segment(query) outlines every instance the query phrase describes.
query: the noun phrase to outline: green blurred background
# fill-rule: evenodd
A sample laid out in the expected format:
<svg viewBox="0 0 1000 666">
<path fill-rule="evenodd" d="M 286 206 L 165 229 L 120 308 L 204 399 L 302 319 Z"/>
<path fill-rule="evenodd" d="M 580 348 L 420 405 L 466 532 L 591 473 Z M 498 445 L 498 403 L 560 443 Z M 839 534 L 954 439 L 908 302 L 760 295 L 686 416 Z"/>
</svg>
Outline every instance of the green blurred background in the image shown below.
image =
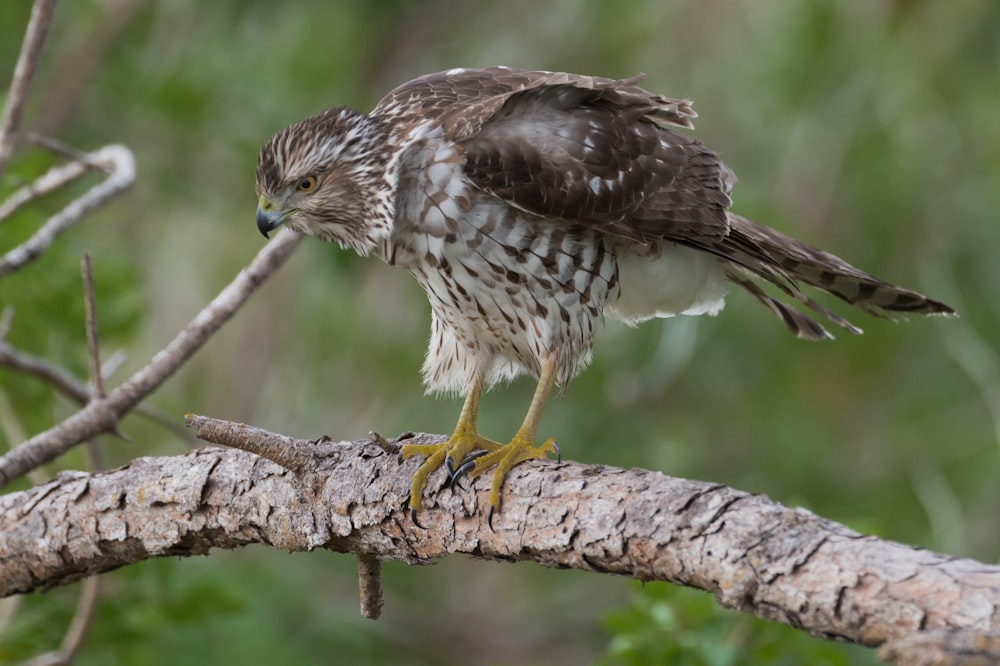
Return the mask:
<svg viewBox="0 0 1000 666">
<path fill-rule="evenodd" d="M 79 259 L 85 249 L 93 256 L 104 355 L 128 354 L 113 383 L 139 368 L 248 262 L 264 243 L 254 225 L 254 168 L 258 147 L 276 130 L 331 105 L 368 109 L 389 89 L 419 74 L 453 67 L 496 64 L 624 77 L 644 70 L 648 89 L 697 101 L 698 137 L 717 150 L 742 180 L 735 193 L 735 210 L 956 306 L 962 318 L 894 324 L 847 312 L 867 333 L 822 344 L 797 341 L 753 301 L 735 292 L 722 316 L 653 322 L 633 331 L 608 322 L 599 333 L 593 367 L 547 410 L 541 433 L 556 437 L 570 460 L 654 469 L 758 492 L 886 538 L 995 563 L 1000 552 L 998 430 L 1000 426 L 1000 308 L 997 303 L 1000 189 L 1000 5 L 992 0 L 840 2 L 836 0 L 482 2 L 380 0 L 317 3 L 258 0 L 82 0 L 60 4 L 23 125 L 85 149 L 120 141 L 136 152 L 140 177 L 132 189 L 62 237 L 36 263 L 0 281 L 0 304 L 16 308 L 10 341 L 87 376 Z M 322 552 L 291 555 L 260 547 L 195 559 L 149 561 L 106 576 L 103 600 L 78 663 L 614 664 L 873 663 L 873 652 L 814 640 L 776 625 L 722 611 L 703 593 L 576 572 L 448 558 L 429 568 L 386 564 L 386 609 L 378 623 L 359 618 L 354 559 Z M 419 371 L 429 331 L 429 307 L 407 274 L 310 239 L 223 331 L 148 402 L 178 421 L 189 410 L 306 437 L 361 438 L 370 430 L 448 432 L 460 403 L 423 397 Z M 19 660 L 58 645 L 79 591 L 74 587 L 23 599 L 0 642 L 0 662 Z M 7 447 L 73 412 L 75 407 L 35 380 L 0 370 L 0 438 Z M 179 455 L 188 445 L 156 425 L 131 415 L 122 426 L 133 442 L 101 441 L 106 464 L 117 465 L 139 455 Z M 486 395 L 479 424 L 489 437 L 510 437 L 531 398 L 530 380 Z M 0 252 L 13 246 L 97 178 L 27 207 L 0 227 Z M 20 0 L 0 3 L 0 71 L 11 72 L 31 6 Z M 55 159 L 30 145 L 19 152 L 0 183 L 0 198 L 45 170 Z M 78 450 L 44 471 L 86 465 Z"/>
</svg>

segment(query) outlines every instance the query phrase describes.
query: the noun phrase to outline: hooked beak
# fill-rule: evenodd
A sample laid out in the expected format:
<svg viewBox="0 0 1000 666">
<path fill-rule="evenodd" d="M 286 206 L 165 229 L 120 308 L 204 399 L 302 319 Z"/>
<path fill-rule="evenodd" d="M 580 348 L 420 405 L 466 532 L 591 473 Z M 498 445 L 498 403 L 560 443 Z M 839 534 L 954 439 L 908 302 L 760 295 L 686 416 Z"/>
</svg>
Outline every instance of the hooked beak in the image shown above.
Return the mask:
<svg viewBox="0 0 1000 666">
<path fill-rule="evenodd" d="M 269 238 L 268 233 L 281 225 L 284 221 L 289 211 L 281 211 L 277 210 L 272 202 L 262 195 L 259 199 L 258 206 L 256 212 L 256 223 L 259 230 L 265 238 Z"/>
</svg>

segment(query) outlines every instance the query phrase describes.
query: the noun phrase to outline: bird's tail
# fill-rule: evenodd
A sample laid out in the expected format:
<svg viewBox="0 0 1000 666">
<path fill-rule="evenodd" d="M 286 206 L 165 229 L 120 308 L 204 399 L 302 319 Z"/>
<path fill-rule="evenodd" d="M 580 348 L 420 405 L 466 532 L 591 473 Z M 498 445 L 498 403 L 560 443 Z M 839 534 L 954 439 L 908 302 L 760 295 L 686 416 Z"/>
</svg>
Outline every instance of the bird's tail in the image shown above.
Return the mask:
<svg viewBox="0 0 1000 666">
<path fill-rule="evenodd" d="M 823 326 L 799 310 L 767 293 L 751 277 L 760 277 L 777 286 L 782 292 L 842 328 L 854 334 L 860 334 L 862 330 L 815 301 L 802 291 L 799 285 L 803 283 L 827 292 L 871 315 L 892 317 L 892 313 L 912 313 L 926 315 L 951 315 L 955 311 L 947 305 L 859 270 L 836 256 L 799 242 L 774 230 L 734 214 L 729 214 L 730 233 L 711 250 L 728 261 L 727 277 L 743 288 L 782 319 L 788 328 L 799 337 L 810 339 L 827 339 L 832 337 Z"/>
</svg>

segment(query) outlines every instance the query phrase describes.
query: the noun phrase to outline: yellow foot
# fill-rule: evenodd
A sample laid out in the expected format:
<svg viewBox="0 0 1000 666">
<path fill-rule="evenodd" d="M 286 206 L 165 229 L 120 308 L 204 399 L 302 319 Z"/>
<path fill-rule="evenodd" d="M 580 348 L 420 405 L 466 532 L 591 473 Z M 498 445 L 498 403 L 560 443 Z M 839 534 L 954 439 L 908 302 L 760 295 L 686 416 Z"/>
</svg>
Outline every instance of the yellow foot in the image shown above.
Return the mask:
<svg viewBox="0 0 1000 666">
<path fill-rule="evenodd" d="M 492 478 L 491 488 L 488 500 L 488 524 L 492 530 L 492 518 L 500 503 L 500 494 L 504 480 L 508 472 L 516 465 L 527 460 L 536 459 L 546 459 L 551 452 L 560 460 L 560 450 L 554 439 L 549 439 L 536 447 L 532 438 L 518 433 L 510 443 L 504 446 L 493 447 L 487 452 L 463 463 L 453 474 L 452 483 L 465 473 L 473 478 L 496 466 Z"/>
<path fill-rule="evenodd" d="M 409 505 L 412 519 L 417 523 L 416 514 L 422 507 L 422 492 L 429 475 L 444 464 L 447 468 L 449 476 L 449 484 L 455 483 L 461 470 L 463 474 L 465 465 L 459 466 L 465 456 L 474 449 L 490 451 L 503 447 L 500 443 L 488 439 L 473 431 L 460 428 L 447 440 L 439 444 L 406 444 L 401 447 L 400 458 L 405 459 L 418 455 L 426 458 L 412 477 Z"/>
</svg>

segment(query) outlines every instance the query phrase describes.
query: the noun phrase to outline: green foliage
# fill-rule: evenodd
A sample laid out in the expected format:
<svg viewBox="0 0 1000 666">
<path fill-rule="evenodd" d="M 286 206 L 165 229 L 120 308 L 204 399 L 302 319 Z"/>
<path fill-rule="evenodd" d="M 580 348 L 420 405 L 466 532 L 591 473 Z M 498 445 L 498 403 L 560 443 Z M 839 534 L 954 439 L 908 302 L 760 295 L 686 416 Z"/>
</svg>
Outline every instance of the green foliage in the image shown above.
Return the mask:
<svg viewBox="0 0 1000 666">
<path fill-rule="evenodd" d="M 881 536 L 994 562 L 1000 550 L 996 521 L 1000 464 L 991 407 L 1000 385 L 1000 313 L 991 286 L 1000 282 L 996 213 L 1000 206 L 1000 126 L 997 122 L 1000 4 L 987 0 L 844 3 L 835 0 L 675 3 L 647 0 L 546 5 L 527 0 L 475 3 L 389 0 L 330 3 L 174 0 L 140 4 L 129 16 L 111 14 L 117 3 L 60 3 L 24 125 L 86 149 L 121 141 L 136 151 L 139 177 L 133 189 L 67 232 L 33 265 L 0 280 L 0 305 L 15 308 L 10 342 L 85 377 L 88 371 L 79 262 L 84 249 L 93 255 L 103 354 L 127 354 L 111 386 L 144 364 L 251 258 L 264 242 L 254 227 L 253 171 L 258 146 L 277 129 L 331 105 L 368 108 L 388 89 L 418 74 L 462 65 L 499 64 L 620 76 L 646 71 L 649 89 L 696 100 L 699 139 L 718 150 L 739 176 L 735 210 L 959 307 L 962 319 L 891 324 L 832 306 L 865 327 L 866 335 L 818 345 L 791 340 L 770 315 L 735 292 L 718 318 L 681 318 L 628 330 L 609 323 L 599 332 L 593 365 L 546 412 L 541 434 L 556 437 L 568 459 L 656 469 L 760 492 Z M 358 618 L 353 562 L 316 553 L 295 557 L 254 549 L 206 558 L 149 562 L 111 574 L 79 663 L 315 662 L 454 664 L 632 663 L 870 663 L 872 655 L 718 609 L 710 596 L 652 583 L 625 600 L 628 584 L 606 577 L 449 559 L 432 568 L 386 567 L 386 615 L 376 624 Z M 367 432 L 448 431 L 457 415 L 458 402 L 424 397 L 418 376 L 430 323 L 427 303 L 408 275 L 312 241 L 149 403 L 176 420 L 193 410 L 303 436 L 364 437 Z M 20 661 L 57 645 L 73 610 L 76 588 L 28 597 L 0 642 L 0 661 Z M 75 409 L 41 382 L 0 369 L 0 446 L 42 430 Z M 186 444 L 134 415 L 122 425 L 132 443 L 100 442 L 111 465 L 143 454 L 181 454 Z M 26 207 L 0 225 L 0 254 L 15 245 L 99 177 L 93 176 Z M 480 423 L 489 437 L 510 437 L 533 390 L 524 380 L 485 395 Z M 9 71 L 17 55 L 29 2 L 0 2 L 0 70 Z M 0 181 L 0 199 L 58 161 L 40 149 L 24 148 Z M 44 471 L 84 466 L 84 457 L 75 451 Z"/>
<path fill-rule="evenodd" d="M 850 664 L 873 663 L 873 656 L 868 650 L 844 644 L 814 640 L 793 629 L 722 608 L 706 593 L 659 583 L 633 584 L 635 589 L 627 606 L 607 613 L 604 626 L 612 636 L 607 653 L 598 663 L 604 666 L 734 666 L 745 664 L 768 666 L 801 664 L 805 663 L 826 666 L 846 666 Z"/>
</svg>

